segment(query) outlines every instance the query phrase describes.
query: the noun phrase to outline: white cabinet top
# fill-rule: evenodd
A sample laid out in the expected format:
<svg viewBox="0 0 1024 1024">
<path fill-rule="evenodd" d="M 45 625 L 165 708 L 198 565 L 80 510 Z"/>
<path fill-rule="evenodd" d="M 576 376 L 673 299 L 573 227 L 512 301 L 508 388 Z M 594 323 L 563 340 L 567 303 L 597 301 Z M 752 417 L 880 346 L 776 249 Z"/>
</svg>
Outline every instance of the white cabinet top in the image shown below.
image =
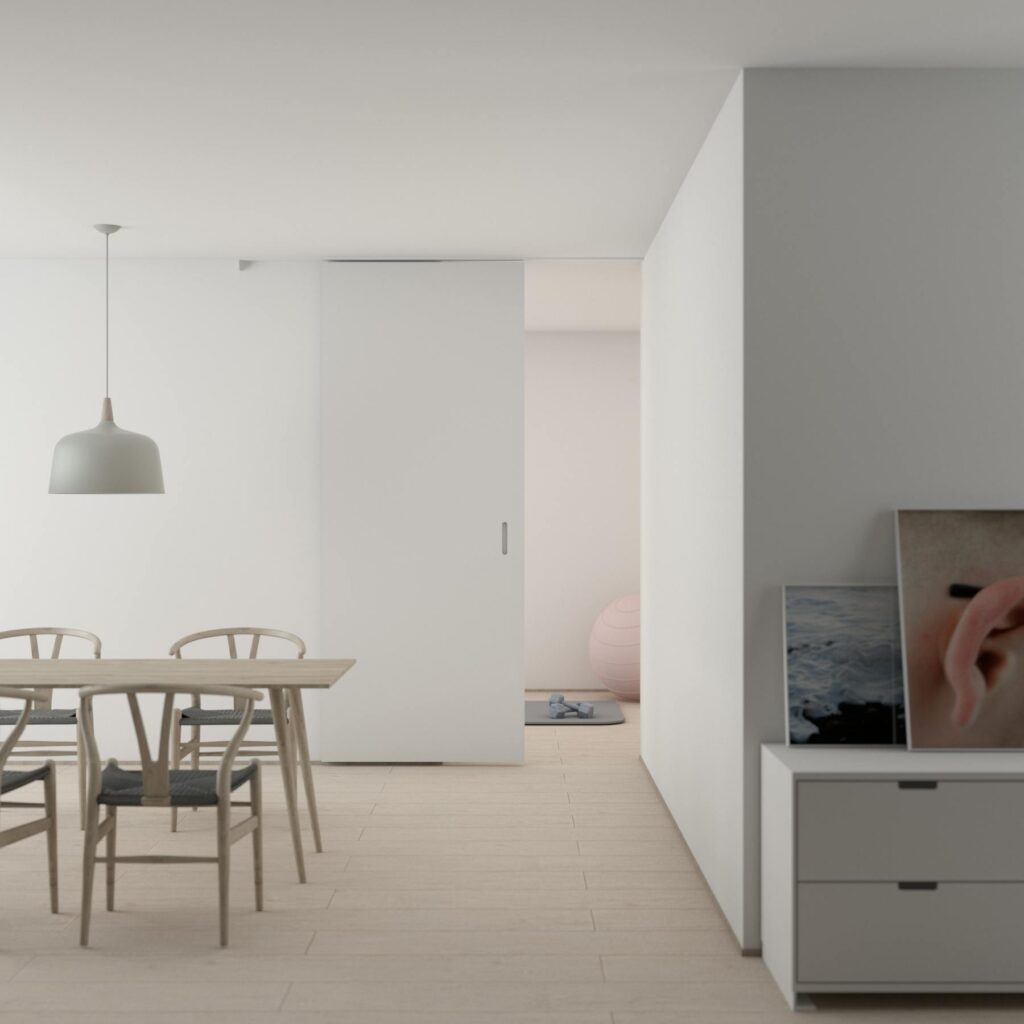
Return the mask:
<svg viewBox="0 0 1024 1024">
<path fill-rule="evenodd" d="M 858 779 L 885 778 L 889 777 L 935 779 L 973 778 L 1024 779 L 1024 751 L 913 751 L 900 748 L 872 747 L 828 747 L 815 745 L 788 747 L 782 744 L 765 744 L 762 751 L 786 767 L 795 777 L 807 779 L 827 779 L 839 776 Z"/>
</svg>

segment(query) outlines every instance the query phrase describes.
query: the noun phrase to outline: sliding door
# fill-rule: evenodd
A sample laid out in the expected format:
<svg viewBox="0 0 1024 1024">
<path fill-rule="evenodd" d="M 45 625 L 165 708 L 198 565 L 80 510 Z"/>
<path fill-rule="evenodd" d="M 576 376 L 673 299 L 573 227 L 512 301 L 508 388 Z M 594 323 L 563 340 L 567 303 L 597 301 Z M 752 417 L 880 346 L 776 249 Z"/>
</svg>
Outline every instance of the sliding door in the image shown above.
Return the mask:
<svg viewBox="0 0 1024 1024">
<path fill-rule="evenodd" d="M 358 664 L 321 702 L 320 751 L 326 761 L 517 762 L 523 757 L 523 265 L 515 262 L 326 263 L 323 270 L 321 397 L 322 654 L 357 658 Z"/>
</svg>

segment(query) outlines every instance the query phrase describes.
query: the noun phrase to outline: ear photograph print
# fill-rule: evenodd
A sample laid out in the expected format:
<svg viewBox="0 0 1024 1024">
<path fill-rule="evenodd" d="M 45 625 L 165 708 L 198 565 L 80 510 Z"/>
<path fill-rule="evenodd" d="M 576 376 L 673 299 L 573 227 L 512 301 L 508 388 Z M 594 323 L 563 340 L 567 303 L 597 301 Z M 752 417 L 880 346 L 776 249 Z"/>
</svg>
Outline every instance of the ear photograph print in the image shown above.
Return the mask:
<svg viewBox="0 0 1024 1024">
<path fill-rule="evenodd" d="M 786 652 L 787 730 L 789 744 L 905 745 L 905 728 L 897 588 L 893 586 L 788 586 L 784 588 L 784 613 Z"/>
<path fill-rule="evenodd" d="M 913 511 L 897 512 L 901 611 L 909 743 L 914 749 L 965 749 L 1024 748 L 1024 511 Z"/>
</svg>

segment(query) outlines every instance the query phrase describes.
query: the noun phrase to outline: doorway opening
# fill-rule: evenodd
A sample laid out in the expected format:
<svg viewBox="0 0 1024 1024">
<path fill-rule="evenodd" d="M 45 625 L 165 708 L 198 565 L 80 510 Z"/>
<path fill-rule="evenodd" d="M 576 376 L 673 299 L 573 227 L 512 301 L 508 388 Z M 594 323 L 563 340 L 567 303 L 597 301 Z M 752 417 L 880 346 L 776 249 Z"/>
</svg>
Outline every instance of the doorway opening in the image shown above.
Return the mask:
<svg viewBox="0 0 1024 1024">
<path fill-rule="evenodd" d="M 639 749 L 640 433 L 640 262 L 633 260 L 551 260 L 527 262 L 524 399 L 525 453 L 525 678 L 528 722 L 552 722 L 526 726 L 526 760 L 576 754 L 584 756 L 635 756 Z M 565 697 L 549 711 L 554 695 Z"/>
</svg>

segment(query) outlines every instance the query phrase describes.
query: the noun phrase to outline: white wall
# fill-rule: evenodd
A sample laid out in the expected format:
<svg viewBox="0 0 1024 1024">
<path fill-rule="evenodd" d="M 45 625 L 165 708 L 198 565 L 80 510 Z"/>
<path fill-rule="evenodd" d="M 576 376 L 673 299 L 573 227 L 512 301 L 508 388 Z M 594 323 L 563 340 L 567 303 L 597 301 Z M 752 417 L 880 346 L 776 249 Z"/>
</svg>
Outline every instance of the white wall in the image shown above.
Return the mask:
<svg viewBox="0 0 1024 1024">
<path fill-rule="evenodd" d="M 783 656 L 778 586 L 787 581 L 896 581 L 892 510 L 897 507 L 1022 507 L 1024 498 L 1019 438 L 1024 371 L 1024 76 L 1019 72 L 928 71 L 754 71 L 746 73 L 746 694 L 747 938 L 756 940 L 758 907 L 758 745 L 784 737 Z"/>
<path fill-rule="evenodd" d="M 525 544 L 525 670 L 527 687 L 545 690 L 589 689 L 601 685 L 591 670 L 587 650 L 590 631 L 600 610 L 617 597 L 640 589 L 640 343 L 638 333 L 567 332 L 527 334 L 525 360 Z"/>
<path fill-rule="evenodd" d="M 642 264 L 639 260 L 593 259 L 540 259 L 525 261 L 525 327 L 527 332 L 638 332 L 640 328 Z"/>
<path fill-rule="evenodd" d="M 732 90 L 645 259 L 643 275 L 643 433 L 642 748 L 644 760 L 737 936 L 743 933 L 743 430 L 743 78 Z"/>
<path fill-rule="evenodd" d="M 318 651 L 318 265 L 314 264 L 256 264 L 241 272 L 230 261 L 114 261 L 111 273 L 111 388 L 117 422 L 152 436 L 161 448 L 167 492 L 164 496 L 51 496 L 47 492 L 52 445 L 65 433 L 88 428 L 98 420 L 103 392 L 103 269 L 101 261 L 0 261 L 0 473 L 5 543 L 0 548 L 0 628 L 54 624 L 79 626 L 100 634 L 109 657 L 164 657 L 171 642 L 184 633 L 219 625 L 270 625 L 292 630 L 305 637 L 313 655 Z M 126 714 L 102 717 L 101 752 L 129 756 L 130 725 Z M 12 650 L 8 641 L 0 655 L 28 656 L 28 647 Z"/>
</svg>

